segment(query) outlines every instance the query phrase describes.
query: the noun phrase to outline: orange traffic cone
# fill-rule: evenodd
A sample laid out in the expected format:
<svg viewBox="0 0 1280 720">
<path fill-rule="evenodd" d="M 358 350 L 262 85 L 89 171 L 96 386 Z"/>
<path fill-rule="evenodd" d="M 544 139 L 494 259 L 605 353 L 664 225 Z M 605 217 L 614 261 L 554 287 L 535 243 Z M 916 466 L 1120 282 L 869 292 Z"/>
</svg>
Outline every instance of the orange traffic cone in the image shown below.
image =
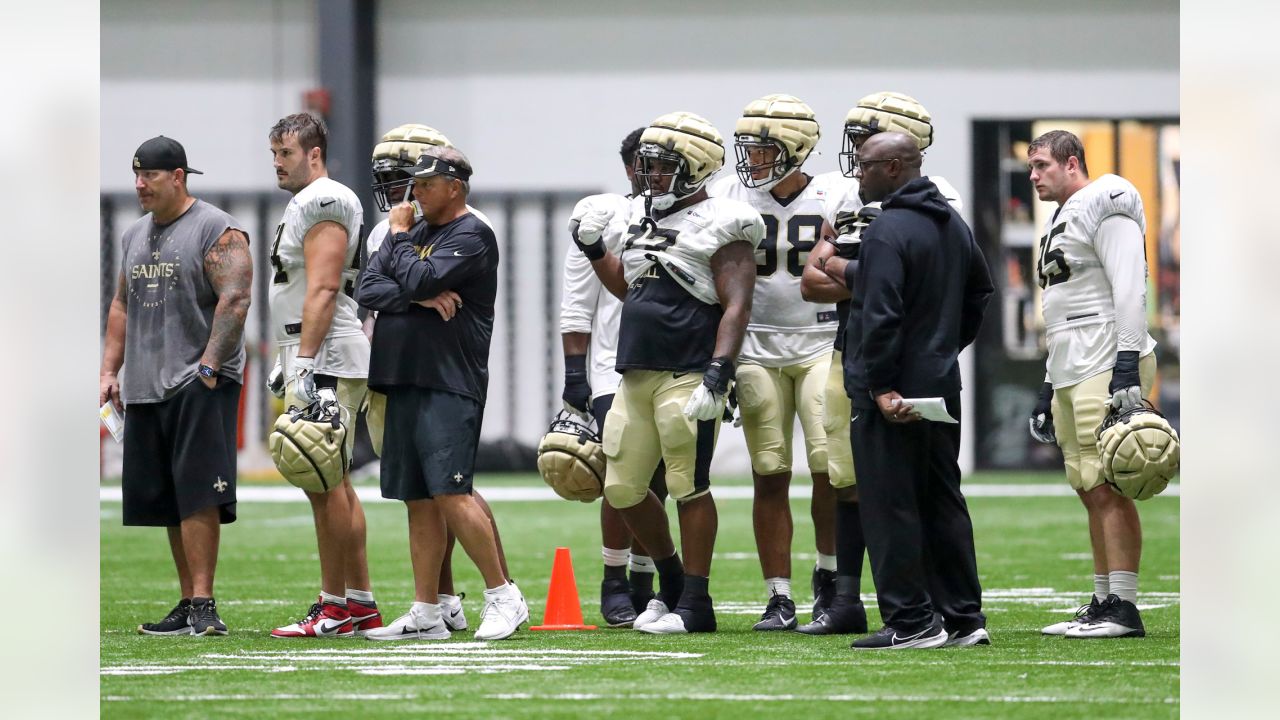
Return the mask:
<svg viewBox="0 0 1280 720">
<path fill-rule="evenodd" d="M 550 585 L 545 610 L 543 624 L 529 629 L 534 630 L 595 630 L 596 626 L 583 624 L 583 617 L 574 574 L 569 547 L 558 547 L 555 554 Z"/>
</svg>

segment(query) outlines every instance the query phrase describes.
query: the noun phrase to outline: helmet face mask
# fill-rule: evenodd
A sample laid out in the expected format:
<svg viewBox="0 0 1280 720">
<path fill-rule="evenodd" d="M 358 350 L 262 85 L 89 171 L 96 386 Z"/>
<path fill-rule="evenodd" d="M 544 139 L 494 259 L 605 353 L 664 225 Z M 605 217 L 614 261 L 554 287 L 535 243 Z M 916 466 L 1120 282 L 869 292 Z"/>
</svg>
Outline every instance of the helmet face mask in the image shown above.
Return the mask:
<svg viewBox="0 0 1280 720">
<path fill-rule="evenodd" d="M 894 92 L 878 92 L 860 99 L 857 105 L 847 113 L 839 162 L 842 175 L 853 178 L 856 164 L 857 150 L 866 137 L 882 132 L 890 131 L 903 133 L 915 137 L 921 152 L 933 143 L 933 128 L 930 114 L 919 102 L 909 96 Z"/>
<path fill-rule="evenodd" d="M 781 181 L 800 168 L 815 148 L 820 137 L 820 130 L 812 109 L 797 97 L 785 94 L 769 94 L 755 100 L 747 105 L 735 126 L 736 171 L 743 186 L 768 192 Z"/>
<path fill-rule="evenodd" d="M 384 134 L 374 149 L 372 157 L 372 188 L 376 203 L 382 212 L 388 212 L 394 204 L 410 199 L 409 189 L 413 181 L 408 169 L 414 166 L 425 149 L 432 146 L 453 147 L 452 143 L 443 134 L 431 127 L 419 124 L 404 124 Z"/>
<path fill-rule="evenodd" d="M 718 131 L 705 119 L 695 114 L 686 112 L 674 112 L 659 117 L 645 129 L 640 139 L 633 167 L 641 195 L 652 209 L 665 210 L 702 189 L 707 179 L 722 167 L 725 153 L 722 139 Z"/>
<path fill-rule="evenodd" d="M 392 206 L 409 198 L 410 187 L 414 181 L 408 170 L 413 164 L 401 164 L 397 161 L 382 159 L 374 162 L 372 171 L 373 181 L 372 188 L 376 204 L 381 212 L 389 212 Z"/>
<path fill-rule="evenodd" d="M 735 142 L 736 170 L 739 179 L 745 187 L 767 191 L 771 189 L 798 167 L 781 143 L 749 135 L 738 135 Z"/>
</svg>

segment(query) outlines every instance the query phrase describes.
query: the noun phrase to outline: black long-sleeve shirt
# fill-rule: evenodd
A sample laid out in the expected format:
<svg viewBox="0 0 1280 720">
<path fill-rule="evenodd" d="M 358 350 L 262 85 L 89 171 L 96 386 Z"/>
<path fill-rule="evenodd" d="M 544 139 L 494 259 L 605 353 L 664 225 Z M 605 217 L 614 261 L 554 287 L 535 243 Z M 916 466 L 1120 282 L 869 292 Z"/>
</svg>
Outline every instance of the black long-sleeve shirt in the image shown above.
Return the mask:
<svg viewBox="0 0 1280 720">
<path fill-rule="evenodd" d="M 368 383 L 371 389 L 383 392 L 394 386 L 413 386 L 456 393 L 484 403 L 487 390 L 489 353 L 498 280 L 498 246 L 492 228 L 470 213 L 438 227 L 420 221 L 410 232 L 391 235 L 371 258 L 361 277 L 355 299 L 363 306 L 379 313 L 374 327 Z M 462 305 L 447 323 L 434 309 L 418 306 L 415 301 L 429 299 L 448 289 L 459 294 Z"/>
<path fill-rule="evenodd" d="M 885 199 L 881 216 L 868 227 L 863 237 L 846 334 L 844 362 L 846 391 L 856 407 L 874 407 L 874 396 L 894 389 L 905 397 L 948 397 L 962 390 L 958 354 L 975 339 L 993 288 L 987 264 L 967 225 L 928 178 L 919 178 L 904 185 Z"/>
</svg>

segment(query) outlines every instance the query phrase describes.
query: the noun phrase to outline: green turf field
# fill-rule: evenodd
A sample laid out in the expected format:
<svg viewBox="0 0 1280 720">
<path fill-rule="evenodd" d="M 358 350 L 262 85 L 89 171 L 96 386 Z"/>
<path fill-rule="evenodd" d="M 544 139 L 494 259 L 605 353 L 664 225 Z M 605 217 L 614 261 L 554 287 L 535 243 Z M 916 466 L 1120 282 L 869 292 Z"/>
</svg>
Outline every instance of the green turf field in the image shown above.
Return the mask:
<svg viewBox="0 0 1280 720">
<path fill-rule="evenodd" d="M 1139 600 L 1149 637 L 1139 640 L 1077 641 L 1039 636 L 1039 627 L 1069 615 L 1092 587 L 1084 511 L 1073 497 L 972 497 L 970 502 L 993 647 L 853 654 L 849 638 L 751 632 L 765 599 L 751 531 L 750 500 L 719 500 L 720 530 L 711 586 L 721 631 L 713 635 L 654 637 L 624 629 L 565 634 L 522 631 L 506 642 L 473 643 L 468 631 L 447 642 L 285 641 L 268 638 L 269 629 L 301 617 L 318 592 L 318 568 L 310 513 L 306 503 L 241 503 L 238 523 L 224 528 L 216 596 L 231 635 L 220 638 L 154 638 L 134 634 L 139 622 L 159 620 L 177 600 L 177 586 L 163 530 L 120 527 L 120 503 L 103 501 L 101 519 L 101 709 L 105 717 L 385 717 L 430 714 L 439 717 L 757 717 L 765 713 L 802 717 L 957 718 L 1177 717 L 1179 709 L 1179 499 L 1163 496 L 1140 504 L 1146 537 Z M 587 622 L 598 621 L 599 546 L 598 507 L 560 501 L 493 502 L 514 577 L 527 597 L 534 622 L 541 621 L 554 548 L 571 547 Z M 405 514 L 401 504 L 370 503 L 368 547 L 375 592 L 388 621 L 405 611 L 412 596 Z M 807 621 L 808 577 L 814 559 L 807 501 L 796 500 L 795 589 L 802 622 Z M 478 623 L 482 586 L 475 568 L 458 552 L 455 575 L 473 629 Z M 1056 483 L 1053 476 L 981 475 L 967 483 Z M 537 485 L 537 476 L 502 479 L 502 486 Z M 869 573 L 864 573 L 863 592 L 869 611 L 875 606 Z"/>
</svg>

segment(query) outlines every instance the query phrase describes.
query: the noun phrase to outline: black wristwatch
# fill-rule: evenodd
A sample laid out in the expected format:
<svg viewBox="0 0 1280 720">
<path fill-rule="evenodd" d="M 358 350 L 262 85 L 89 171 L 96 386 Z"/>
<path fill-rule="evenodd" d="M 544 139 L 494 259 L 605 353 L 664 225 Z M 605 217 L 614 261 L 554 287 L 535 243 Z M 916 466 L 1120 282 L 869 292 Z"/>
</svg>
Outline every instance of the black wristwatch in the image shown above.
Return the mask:
<svg viewBox="0 0 1280 720">
<path fill-rule="evenodd" d="M 211 366 L 202 363 L 198 367 L 198 373 L 201 378 L 211 379 L 216 377 L 217 371 Z"/>
</svg>

